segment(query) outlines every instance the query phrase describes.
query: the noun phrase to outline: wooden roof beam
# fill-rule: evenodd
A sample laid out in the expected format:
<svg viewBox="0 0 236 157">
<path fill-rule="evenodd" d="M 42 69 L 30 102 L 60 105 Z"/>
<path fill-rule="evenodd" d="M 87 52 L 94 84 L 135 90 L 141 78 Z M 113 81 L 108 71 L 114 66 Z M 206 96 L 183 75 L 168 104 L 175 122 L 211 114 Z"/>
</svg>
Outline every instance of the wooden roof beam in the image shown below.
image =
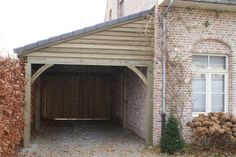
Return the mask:
<svg viewBox="0 0 236 157">
<path fill-rule="evenodd" d="M 31 86 L 39 76 L 45 71 L 49 68 L 53 66 L 55 64 L 46 64 L 44 65 L 38 69 L 32 77 L 31 80 Z"/>
</svg>

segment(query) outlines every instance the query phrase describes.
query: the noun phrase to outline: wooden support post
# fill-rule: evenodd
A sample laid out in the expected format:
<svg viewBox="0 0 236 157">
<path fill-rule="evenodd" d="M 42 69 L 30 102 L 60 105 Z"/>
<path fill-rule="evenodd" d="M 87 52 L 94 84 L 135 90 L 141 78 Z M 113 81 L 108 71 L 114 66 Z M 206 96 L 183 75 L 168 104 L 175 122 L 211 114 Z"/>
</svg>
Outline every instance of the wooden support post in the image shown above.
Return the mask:
<svg viewBox="0 0 236 157">
<path fill-rule="evenodd" d="M 31 86 L 39 76 L 45 71 L 49 68 L 53 66 L 55 64 L 46 64 L 44 65 L 37 70 L 33 75 L 31 79 Z"/>
<path fill-rule="evenodd" d="M 145 76 L 139 69 L 134 66 L 130 65 L 126 66 L 131 70 L 136 74 L 137 74 L 138 77 L 143 81 L 146 86 L 147 86 L 148 82 L 147 83 L 147 78 Z"/>
<path fill-rule="evenodd" d="M 30 146 L 30 142 L 31 128 L 31 124 L 30 126 L 31 120 L 31 65 L 30 63 L 26 63 L 25 68 L 25 78 L 26 82 L 25 89 L 25 98 L 24 115 L 24 133 L 23 137 L 24 143 L 24 147 L 27 148 Z"/>
<path fill-rule="evenodd" d="M 37 83 L 36 86 L 36 95 L 35 110 L 35 129 L 40 129 L 40 104 L 41 96 L 41 92 L 40 88 L 41 90 L 40 83 L 40 78 L 38 78 L 36 82 Z"/>
<path fill-rule="evenodd" d="M 149 65 L 151 66 L 148 66 L 147 73 L 147 82 L 148 80 L 147 89 L 147 109 L 146 126 L 146 145 L 148 146 L 152 146 L 153 144 L 153 65 Z"/>
<path fill-rule="evenodd" d="M 127 75 L 124 71 L 123 76 L 123 112 L 122 116 L 123 124 L 123 128 L 125 128 L 126 130 L 127 126 L 127 115 L 128 99 L 128 80 Z"/>
</svg>

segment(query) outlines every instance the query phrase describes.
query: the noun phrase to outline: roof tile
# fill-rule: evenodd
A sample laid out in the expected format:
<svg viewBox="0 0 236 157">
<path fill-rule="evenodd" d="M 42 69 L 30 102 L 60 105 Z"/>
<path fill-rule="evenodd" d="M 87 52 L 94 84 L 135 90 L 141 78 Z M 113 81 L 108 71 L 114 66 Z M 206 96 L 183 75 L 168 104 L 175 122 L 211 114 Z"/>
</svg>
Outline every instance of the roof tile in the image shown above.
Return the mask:
<svg viewBox="0 0 236 157">
<path fill-rule="evenodd" d="M 61 35 L 61 39 L 65 39 L 73 37 L 73 33 L 71 32 L 67 33 Z"/>
<path fill-rule="evenodd" d="M 97 30 L 98 29 L 103 28 L 107 26 L 107 23 L 105 22 L 101 23 L 100 23 L 96 25 Z"/>
<path fill-rule="evenodd" d="M 126 16 L 118 18 L 118 21 L 119 23 L 127 21 L 130 19 L 129 16 Z"/>
<path fill-rule="evenodd" d="M 153 13 L 153 9 L 149 9 L 151 10 L 147 10 L 140 12 L 141 16 L 145 16 L 150 14 Z"/>
<path fill-rule="evenodd" d="M 14 52 L 19 53 L 21 53 L 23 50 L 23 48 L 21 47 L 17 48 L 16 49 L 15 47 Z"/>
<path fill-rule="evenodd" d="M 129 15 L 129 19 L 132 20 L 130 19 L 135 19 L 141 17 L 141 14 L 140 13 L 136 13 L 136 14 Z"/>
<path fill-rule="evenodd" d="M 111 20 L 106 22 L 108 27 L 109 26 L 110 26 L 118 23 L 118 19 L 113 19 L 115 20 Z"/>
<path fill-rule="evenodd" d="M 61 40 L 61 36 L 59 35 L 60 36 L 56 36 L 49 38 L 50 43 L 57 42 Z"/>
<path fill-rule="evenodd" d="M 88 32 L 96 30 L 96 26 L 92 26 L 85 28 L 85 32 Z"/>
<path fill-rule="evenodd" d="M 74 36 L 77 36 L 82 34 L 85 33 L 85 29 L 80 29 L 72 32 Z"/>
<path fill-rule="evenodd" d="M 25 46 L 26 48 L 26 50 L 30 50 L 38 47 L 37 41 L 36 43 L 32 43 Z"/>
<path fill-rule="evenodd" d="M 46 40 L 42 40 L 37 42 L 39 47 L 42 46 L 49 44 L 49 39 L 44 39 Z"/>
<path fill-rule="evenodd" d="M 153 12 L 151 8 L 150 10 L 142 11 L 142 12 L 127 16 L 123 17 L 113 20 L 102 23 L 96 24 L 98 25 L 88 27 L 83 29 L 81 29 L 71 32 L 67 33 L 57 36 L 52 37 L 48 39 L 43 40 L 30 44 L 27 45 L 23 47 L 15 48 L 14 51 L 15 53 L 22 54 L 25 52 L 23 51 L 28 51 L 36 48 L 43 47 L 47 46 L 48 44 L 63 41 L 64 39 L 76 37 L 81 35 L 87 32 L 90 32 L 96 30 L 102 29 L 108 27 L 106 26 L 110 26 L 127 21 L 143 17 L 147 15 L 147 14 L 151 14 Z"/>
</svg>

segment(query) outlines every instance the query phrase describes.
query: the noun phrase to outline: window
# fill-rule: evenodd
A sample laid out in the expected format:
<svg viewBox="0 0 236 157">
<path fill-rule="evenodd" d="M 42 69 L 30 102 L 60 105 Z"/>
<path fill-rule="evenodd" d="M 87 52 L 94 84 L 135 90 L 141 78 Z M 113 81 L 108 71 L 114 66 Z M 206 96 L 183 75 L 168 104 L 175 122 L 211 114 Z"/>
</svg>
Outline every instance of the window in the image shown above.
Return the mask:
<svg viewBox="0 0 236 157">
<path fill-rule="evenodd" d="M 200 55 L 193 55 L 192 62 L 193 75 L 192 84 L 192 99 L 193 105 L 192 110 L 193 114 L 213 112 L 226 112 L 227 110 L 227 81 L 228 71 L 227 62 L 227 58 L 226 56 L 222 56 Z"/>
<path fill-rule="evenodd" d="M 112 20 L 112 9 L 110 9 L 109 12 L 109 20 Z"/>
<path fill-rule="evenodd" d="M 117 16 L 120 17 L 124 16 L 124 0 L 118 0 L 117 5 Z"/>
</svg>

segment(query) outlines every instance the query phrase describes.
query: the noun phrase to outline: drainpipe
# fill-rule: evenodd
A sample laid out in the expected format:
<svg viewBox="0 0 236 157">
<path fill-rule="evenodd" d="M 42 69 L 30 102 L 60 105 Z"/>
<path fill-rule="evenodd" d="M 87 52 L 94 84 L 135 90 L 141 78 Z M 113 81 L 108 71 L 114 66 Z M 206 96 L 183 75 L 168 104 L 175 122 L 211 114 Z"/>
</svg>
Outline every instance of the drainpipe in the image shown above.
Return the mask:
<svg viewBox="0 0 236 157">
<path fill-rule="evenodd" d="M 173 0 L 169 0 L 169 3 L 163 14 L 163 21 L 162 44 L 163 48 L 162 46 L 162 133 L 163 133 L 166 122 L 166 68 L 166 61 L 167 45 L 167 18 L 169 9 L 173 6 Z"/>
</svg>

